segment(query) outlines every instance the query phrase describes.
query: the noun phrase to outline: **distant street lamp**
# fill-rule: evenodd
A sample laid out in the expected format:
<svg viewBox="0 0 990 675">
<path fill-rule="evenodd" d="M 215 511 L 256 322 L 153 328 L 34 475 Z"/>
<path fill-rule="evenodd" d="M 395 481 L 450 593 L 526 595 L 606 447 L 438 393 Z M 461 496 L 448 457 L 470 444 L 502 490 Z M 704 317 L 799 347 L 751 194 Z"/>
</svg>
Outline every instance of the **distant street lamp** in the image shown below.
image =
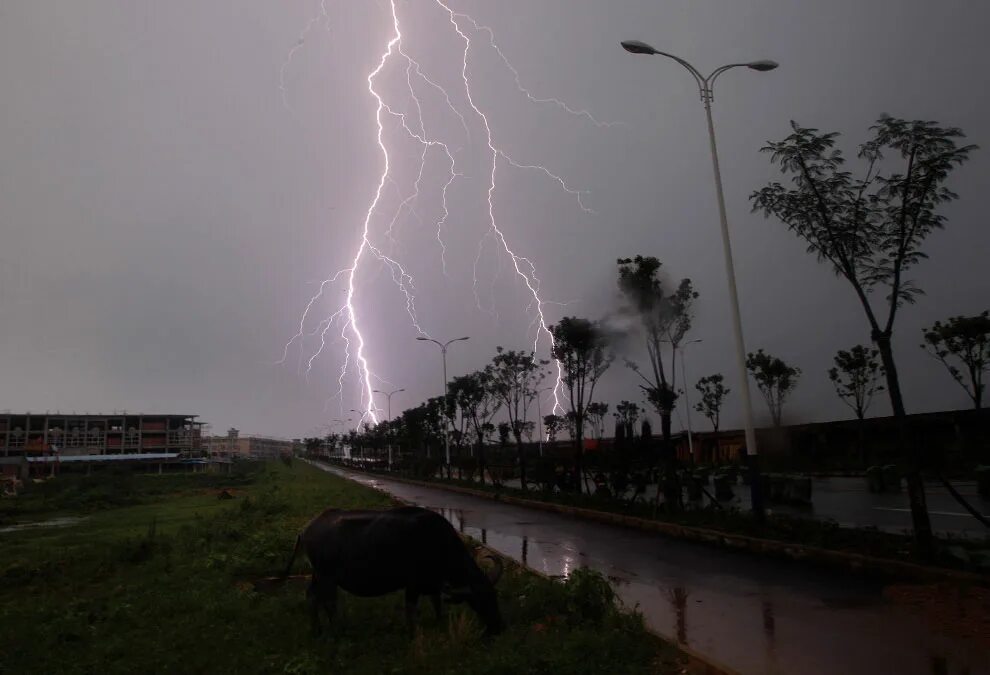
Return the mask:
<svg viewBox="0 0 990 675">
<path fill-rule="evenodd" d="M 446 407 L 446 398 L 448 394 L 447 367 L 446 360 L 447 350 L 450 344 L 459 341 L 465 341 L 471 338 L 468 336 L 452 339 L 444 343 L 434 339 L 420 336 L 415 340 L 432 342 L 436 344 L 440 347 L 442 353 L 443 369 L 444 403 Z M 444 415 L 444 425 L 445 459 L 448 470 L 448 477 L 450 474 L 450 459 L 449 436 L 449 425 L 446 415 Z"/>
<path fill-rule="evenodd" d="M 387 417 L 388 427 L 387 431 L 389 436 L 387 445 L 388 449 L 388 469 L 392 470 L 392 428 L 391 423 L 392 419 L 391 412 L 391 396 L 396 393 L 405 392 L 404 387 L 390 392 L 386 392 L 381 390 L 373 390 L 373 393 L 378 393 L 386 395 L 387 401 Z"/>
<path fill-rule="evenodd" d="M 746 445 L 751 476 L 751 498 L 753 512 L 758 520 L 764 517 L 763 497 L 759 477 L 759 466 L 748 375 L 745 363 L 745 349 L 727 219 L 711 109 L 714 81 L 725 71 L 738 67 L 745 67 L 761 72 L 771 71 L 779 66 L 775 61 L 762 60 L 724 65 L 716 69 L 706 77 L 695 67 L 680 57 L 661 51 L 641 41 L 631 40 L 620 43 L 625 50 L 635 54 L 658 55 L 668 57 L 685 67 L 695 79 L 706 113 L 718 206 L 721 224 L 721 231 L 735 340 L 737 366 L 742 398 Z"/>
</svg>

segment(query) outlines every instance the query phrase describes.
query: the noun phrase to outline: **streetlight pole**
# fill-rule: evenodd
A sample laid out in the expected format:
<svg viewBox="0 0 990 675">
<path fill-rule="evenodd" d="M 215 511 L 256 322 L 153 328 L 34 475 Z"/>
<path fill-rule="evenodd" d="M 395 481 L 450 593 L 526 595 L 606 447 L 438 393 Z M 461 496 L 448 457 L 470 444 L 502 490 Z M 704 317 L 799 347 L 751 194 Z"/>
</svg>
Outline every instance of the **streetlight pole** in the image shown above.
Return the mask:
<svg viewBox="0 0 990 675">
<path fill-rule="evenodd" d="M 768 60 L 729 64 L 717 68 L 706 77 L 695 67 L 680 57 L 660 51 L 645 43 L 638 41 L 622 41 L 623 48 L 632 53 L 665 56 L 684 66 L 695 79 L 705 109 L 710 143 L 726 271 L 728 281 L 738 374 L 742 398 L 746 445 L 751 479 L 751 498 L 754 515 L 761 520 L 764 516 L 763 496 L 760 484 L 758 453 L 752 417 L 752 408 L 747 369 L 745 363 L 745 351 L 741 320 L 722 183 L 717 151 L 711 107 L 714 83 L 718 76 L 730 69 L 744 66 L 756 71 L 765 72 L 779 67 L 776 62 Z"/>
<path fill-rule="evenodd" d="M 700 338 L 686 343 L 681 347 L 682 351 L 681 360 L 682 379 L 684 383 L 685 402 L 686 408 L 687 428 L 689 448 L 689 453 L 691 458 L 692 464 L 696 463 L 695 454 L 693 448 L 692 429 L 691 427 L 690 412 L 691 407 L 688 393 L 689 387 L 686 375 L 685 359 L 685 355 L 683 351 L 688 345 L 703 342 Z"/>
<path fill-rule="evenodd" d="M 434 339 L 421 336 L 417 336 L 415 340 L 433 342 L 441 348 L 443 365 L 444 408 L 446 408 L 446 400 L 448 393 L 448 384 L 446 358 L 448 346 L 454 342 L 470 340 L 469 336 L 452 339 L 444 343 Z M 445 461 L 448 473 L 448 478 L 450 475 L 450 459 L 449 436 L 449 421 L 444 414 L 444 425 Z"/>
<path fill-rule="evenodd" d="M 388 429 L 389 438 L 387 448 L 388 446 L 388 468 L 390 472 L 392 468 L 392 429 L 391 422 L 392 418 L 391 413 L 391 396 L 396 393 L 405 392 L 404 387 L 390 392 L 386 392 L 381 390 L 373 390 L 373 393 L 378 393 L 385 394 L 387 398 L 387 417 L 389 426 Z"/>
</svg>

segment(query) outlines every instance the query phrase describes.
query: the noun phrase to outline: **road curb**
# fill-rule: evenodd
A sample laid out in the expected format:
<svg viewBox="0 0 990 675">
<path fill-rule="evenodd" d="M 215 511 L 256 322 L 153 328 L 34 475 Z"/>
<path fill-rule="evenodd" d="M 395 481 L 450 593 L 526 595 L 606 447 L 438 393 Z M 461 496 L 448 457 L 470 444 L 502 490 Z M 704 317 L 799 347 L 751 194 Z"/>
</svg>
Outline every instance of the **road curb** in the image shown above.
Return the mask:
<svg viewBox="0 0 990 675">
<path fill-rule="evenodd" d="M 739 671 L 720 663 L 684 644 L 651 628 L 644 623 L 645 630 L 657 638 L 675 647 L 687 657 L 687 666 L 691 675 L 742 675 Z M 517 560 L 506 555 L 467 535 L 461 535 L 472 539 L 486 553 L 496 556 L 506 562 L 519 567 L 544 579 L 551 580 L 550 576 Z M 391 477 L 387 479 L 408 484 L 436 488 L 436 484 L 408 479 Z M 415 506 L 411 502 L 395 496 L 380 488 L 373 488 L 388 495 L 390 499 L 400 504 L 408 506 Z M 442 486 L 442 489 L 469 494 L 480 492 L 457 486 Z M 346 469 L 366 476 L 377 477 L 376 474 Z"/>
<path fill-rule="evenodd" d="M 512 495 L 494 493 L 459 486 L 370 473 L 347 468 L 361 474 L 423 487 L 429 487 L 560 514 L 591 521 L 662 534 L 669 537 L 714 545 L 724 548 L 825 566 L 857 574 L 874 575 L 925 583 L 950 582 L 990 586 L 990 577 L 976 573 L 927 566 L 914 563 L 793 543 L 778 541 L 647 519 L 591 509 L 523 498 Z"/>
</svg>

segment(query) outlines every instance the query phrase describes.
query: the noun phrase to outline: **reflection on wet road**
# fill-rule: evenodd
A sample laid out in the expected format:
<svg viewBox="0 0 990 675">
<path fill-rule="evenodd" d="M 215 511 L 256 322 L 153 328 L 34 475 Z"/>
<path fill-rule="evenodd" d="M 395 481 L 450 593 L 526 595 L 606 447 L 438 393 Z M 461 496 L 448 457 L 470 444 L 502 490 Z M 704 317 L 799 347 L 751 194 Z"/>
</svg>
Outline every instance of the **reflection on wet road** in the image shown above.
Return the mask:
<svg viewBox="0 0 990 675">
<path fill-rule="evenodd" d="M 849 576 L 596 523 L 459 494 L 362 475 L 333 468 L 334 472 L 393 494 L 398 498 L 440 511 L 459 530 L 547 575 L 560 575 L 586 565 L 613 579 L 624 603 L 637 606 L 653 629 L 741 672 L 821 675 L 868 673 L 990 675 L 990 649 L 985 616 L 966 621 L 944 622 L 913 604 L 886 599 L 883 586 Z M 952 612 L 972 611 L 971 603 L 948 609 Z M 942 608 L 952 597 L 939 597 Z"/>
</svg>

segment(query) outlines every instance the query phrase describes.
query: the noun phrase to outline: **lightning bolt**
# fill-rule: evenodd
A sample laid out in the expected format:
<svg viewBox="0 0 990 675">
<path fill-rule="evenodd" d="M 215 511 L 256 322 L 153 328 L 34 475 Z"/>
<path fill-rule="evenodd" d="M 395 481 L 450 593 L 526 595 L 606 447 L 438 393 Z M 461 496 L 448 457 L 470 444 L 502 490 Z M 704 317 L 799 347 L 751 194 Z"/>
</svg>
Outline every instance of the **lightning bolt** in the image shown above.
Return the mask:
<svg viewBox="0 0 990 675">
<path fill-rule="evenodd" d="M 454 103 L 449 92 L 425 71 L 424 67 L 404 49 L 396 0 L 387 0 L 393 30 L 374 68 L 367 76 L 367 89 L 375 104 L 376 141 L 382 157 L 382 169 L 362 223 L 360 237 L 349 264 L 323 280 L 303 311 L 297 331 L 284 346 L 281 363 L 285 362 L 293 344 L 299 343 L 301 371 L 306 340 L 319 335 L 319 346 L 306 360 L 306 376 L 329 345 L 343 341 L 343 362 L 337 377 L 337 392 L 329 399 L 338 398 L 343 414 L 343 396 L 348 373 L 356 370 L 362 414 L 358 426 L 367 419 L 378 422 L 373 396 L 373 380 L 386 381 L 373 372 L 368 355 L 368 345 L 359 322 L 358 271 L 368 264 L 377 261 L 380 271 L 387 269 L 397 290 L 405 296 L 405 308 L 413 327 L 422 336 L 431 337 L 417 318 L 414 280 L 396 256 L 396 230 L 406 213 L 421 219 L 414 206 L 420 197 L 425 168 L 431 151 L 443 153 L 448 171 L 440 192 L 441 212 L 435 223 L 442 270 L 447 277 L 447 247 L 443 236 L 450 213 L 447 204 L 448 192 L 463 174 L 458 168 L 456 148 L 429 131 L 417 89 L 425 86 L 441 95 L 448 109 L 459 119 L 467 143 L 472 139 L 467 117 Z M 521 76 L 498 45 L 492 29 L 451 8 L 445 0 L 434 0 L 464 45 L 460 73 L 469 112 L 483 127 L 487 158 L 487 230 L 479 240 L 473 280 L 476 305 L 483 310 L 478 293 L 478 267 L 488 240 L 496 242 L 499 268 L 504 251 L 531 298 L 525 313 L 533 317 L 526 333 L 533 339 L 533 352 L 537 352 L 545 335 L 552 350 L 553 344 L 543 307 L 551 302 L 541 297 L 541 283 L 534 262 L 514 249 L 496 219 L 495 197 L 499 167 L 540 173 L 573 198 L 584 213 L 594 213 L 582 200 L 588 192 L 573 188 L 562 177 L 544 165 L 516 160 L 497 144 L 488 115 L 476 104 L 468 64 L 473 47 L 470 31 L 487 33 L 489 45 L 513 75 L 517 89 L 533 104 L 552 104 L 570 115 L 584 118 L 599 128 L 616 124 L 599 120 L 586 111 L 574 108 L 556 98 L 540 98 L 523 86 Z M 404 195 L 392 175 L 392 162 L 385 138 L 387 118 L 420 146 L 418 170 L 410 192 Z M 391 58 L 401 58 L 405 64 L 405 86 L 412 109 L 401 109 L 389 103 L 375 85 L 379 76 Z M 400 200 L 383 231 L 391 246 L 388 250 L 372 243 L 372 221 L 380 210 L 386 185 L 394 186 Z M 305 26 L 280 68 L 279 85 L 284 105 L 289 108 L 284 76 L 296 51 L 300 50 L 313 27 L 323 21 L 329 30 L 330 20 L 323 0 L 318 14 Z M 342 285 L 343 300 L 318 322 L 313 331 L 306 330 L 312 316 L 328 301 L 331 289 Z M 559 397 L 562 373 L 558 362 L 553 411 L 562 410 Z M 337 337 L 328 344 L 330 332 L 335 329 Z M 494 296 L 489 311 L 496 316 Z"/>
</svg>

